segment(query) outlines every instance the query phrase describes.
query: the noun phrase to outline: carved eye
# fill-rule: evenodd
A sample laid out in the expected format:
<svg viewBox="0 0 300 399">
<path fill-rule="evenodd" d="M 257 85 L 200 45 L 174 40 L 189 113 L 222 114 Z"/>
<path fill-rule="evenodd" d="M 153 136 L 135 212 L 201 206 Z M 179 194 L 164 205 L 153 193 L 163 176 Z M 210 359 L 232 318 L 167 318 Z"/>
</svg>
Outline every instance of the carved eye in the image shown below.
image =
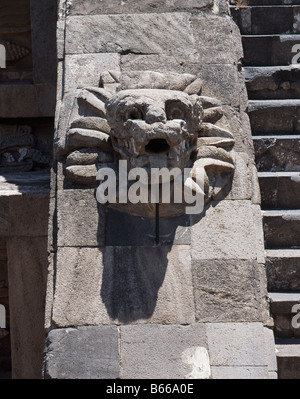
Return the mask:
<svg viewBox="0 0 300 399">
<path fill-rule="evenodd" d="M 167 120 L 172 120 L 176 119 L 185 120 L 187 115 L 187 110 L 186 105 L 179 101 L 174 101 L 170 102 L 167 102 L 166 105 L 166 112 Z"/>
<path fill-rule="evenodd" d="M 137 120 L 139 119 L 143 120 L 144 118 L 144 116 L 142 110 L 136 107 L 132 107 L 134 108 L 130 108 L 126 113 L 126 118 L 124 119 L 129 120 L 129 119 L 133 120 Z"/>
</svg>

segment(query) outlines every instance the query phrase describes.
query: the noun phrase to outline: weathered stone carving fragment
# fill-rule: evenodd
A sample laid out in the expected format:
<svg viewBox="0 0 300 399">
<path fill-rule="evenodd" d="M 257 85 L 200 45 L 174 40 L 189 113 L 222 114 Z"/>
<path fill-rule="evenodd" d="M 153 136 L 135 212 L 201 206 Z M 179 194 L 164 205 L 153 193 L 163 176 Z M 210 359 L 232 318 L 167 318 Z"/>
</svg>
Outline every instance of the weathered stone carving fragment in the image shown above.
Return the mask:
<svg viewBox="0 0 300 399">
<path fill-rule="evenodd" d="M 47 157 L 43 155 L 40 151 L 34 148 L 34 138 L 31 132 L 32 130 L 30 126 L 22 125 L 0 125 L 0 173 L 4 173 L 18 171 L 30 171 L 35 167 L 44 168 L 49 166 L 49 161 Z"/>
<path fill-rule="evenodd" d="M 118 160 L 127 160 L 128 172 L 134 168 L 142 168 L 150 175 L 151 168 L 165 168 L 169 170 L 176 168 L 183 172 L 185 168 L 191 169 L 190 175 L 185 184 L 189 184 L 194 191 L 204 190 L 205 201 L 215 198 L 230 181 L 235 165 L 233 148 L 234 139 L 226 123 L 221 102 L 214 98 L 201 96 L 202 81 L 195 76 L 186 74 L 181 75 L 173 73 L 163 74 L 155 72 L 133 72 L 131 76 L 118 76 L 114 73 L 106 72 L 101 77 L 101 88 L 85 88 L 77 92 L 65 139 L 58 143 L 58 154 L 66 156 L 66 168 L 65 173 L 67 181 L 77 185 L 91 186 L 97 184 L 96 178 L 97 172 L 101 167 L 110 165 L 112 169 L 117 170 Z M 147 204 L 147 206 L 122 207 L 123 211 L 139 215 L 154 216 L 154 204 Z M 174 204 L 162 208 L 162 216 L 170 216 L 183 213 L 183 207 Z M 196 169 L 204 171 L 204 180 L 200 186 L 196 182 Z"/>
<path fill-rule="evenodd" d="M 17 61 L 23 58 L 30 53 L 30 50 L 24 46 L 15 43 L 8 40 L 0 40 L 0 45 L 4 46 L 6 50 L 6 61 Z"/>
</svg>

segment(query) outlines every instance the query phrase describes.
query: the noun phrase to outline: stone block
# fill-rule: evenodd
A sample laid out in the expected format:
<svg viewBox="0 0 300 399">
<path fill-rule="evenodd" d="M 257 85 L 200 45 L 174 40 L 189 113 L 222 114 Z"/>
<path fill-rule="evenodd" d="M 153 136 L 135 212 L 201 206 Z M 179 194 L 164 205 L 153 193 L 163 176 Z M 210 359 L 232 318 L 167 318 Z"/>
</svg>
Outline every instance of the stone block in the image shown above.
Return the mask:
<svg viewBox="0 0 300 399">
<path fill-rule="evenodd" d="M 277 363 L 275 347 L 274 333 L 271 329 L 264 327 L 265 342 L 266 352 L 266 356 L 268 368 L 268 372 L 277 372 Z"/>
<path fill-rule="evenodd" d="M 160 54 L 139 55 L 131 54 L 121 55 L 121 63 L 122 71 L 130 72 L 132 70 L 138 70 L 142 71 L 151 70 L 163 72 L 167 71 L 178 73 L 187 73 L 194 74 L 200 77 L 203 81 L 202 95 L 213 97 L 217 97 L 222 103 L 236 107 L 240 107 L 246 110 L 247 102 L 247 94 L 244 87 L 243 75 L 236 66 L 229 63 L 224 64 L 214 64 L 203 62 L 197 53 L 191 53 L 187 56 L 179 56 Z M 220 80 L 220 74 L 223 78 Z"/>
<path fill-rule="evenodd" d="M 55 325 L 59 327 L 64 327 L 85 325 L 110 324 L 110 321 L 103 303 L 100 296 L 103 270 L 103 253 L 97 248 L 75 248 L 70 247 L 66 248 L 59 248 L 57 255 L 55 293 L 53 305 L 52 316 Z"/>
<path fill-rule="evenodd" d="M 100 73 L 110 70 L 119 70 L 119 54 L 103 54 L 88 54 L 70 55 L 65 57 L 65 84 L 64 89 L 65 93 L 73 91 L 78 88 L 91 87 L 99 87 L 100 77 Z"/>
<path fill-rule="evenodd" d="M 254 135 L 299 135 L 300 131 L 300 114 L 299 107 L 300 103 L 299 99 L 296 100 L 292 99 L 290 100 L 276 100 L 254 101 L 249 101 L 249 116 L 251 123 L 252 131 Z"/>
<path fill-rule="evenodd" d="M 106 232 L 105 241 L 106 245 L 111 246 L 154 246 L 156 242 L 156 222 L 154 218 L 147 218 L 134 216 L 108 209 L 106 216 Z M 170 218 L 161 218 L 159 222 L 159 241 L 160 245 L 188 245 L 191 243 L 190 224 L 190 219 L 189 215 L 182 215 L 182 216 Z"/>
<path fill-rule="evenodd" d="M 66 33 L 66 54 L 97 53 L 117 53 L 162 54 L 184 54 L 188 56 L 194 49 L 194 44 L 193 35 L 190 22 L 190 14 L 186 13 L 167 13 L 163 14 L 115 15 L 101 15 L 79 16 L 69 17 L 68 26 Z"/>
<path fill-rule="evenodd" d="M 200 68 L 199 62 L 197 54 L 190 54 L 189 57 L 180 57 L 169 54 L 132 54 L 130 53 L 128 54 L 121 55 L 121 64 L 122 72 L 130 73 L 130 71 L 146 71 L 150 70 L 164 73 L 167 69 L 168 72 L 181 73 L 186 73 L 198 75 Z"/>
<path fill-rule="evenodd" d="M 200 260 L 192 262 L 193 280 L 196 314 L 196 320 L 200 322 L 213 322 L 215 321 L 222 322 L 262 321 L 262 297 L 260 294 L 260 275 L 258 270 L 259 266 L 256 261 L 246 260 Z"/>
<path fill-rule="evenodd" d="M 272 210 L 270 211 L 263 211 L 263 217 L 264 233 L 265 245 L 267 249 L 276 248 L 289 248 L 293 247 L 296 248 L 300 246 L 300 214 L 299 210 Z"/>
<path fill-rule="evenodd" d="M 57 202 L 58 246 L 80 247 L 93 246 L 98 247 L 104 246 L 105 216 L 105 206 L 98 203 L 95 197 L 95 190 L 59 190 L 57 195 L 58 197 Z"/>
<path fill-rule="evenodd" d="M 192 247 L 191 251 L 193 260 L 226 259 L 257 259 L 257 253 L 256 246 L 252 244 L 255 242 L 255 231 L 251 201 L 222 201 L 220 202 L 212 202 L 211 206 L 207 207 L 201 215 L 191 218 L 193 225 L 191 229 Z"/>
<path fill-rule="evenodd" d="M 260 205 L 255 205 L 253 204 L 252 206 L 253 220 L 255 232 L 255 242 L 257 254 L 257 259 L 258 263 L 263 264 L 265 263 L 265 259 L 264 240 L 264 235 L 262 217 L 262 213 Z"/>
<path fill-rule="evenodd" d="M 164 324 L 177 323 L 193 323 L 195 319 L 195 313 L 189 250 L 189 246 L 179 246 L 169 247 L 108 247 L 102 252 L 97 248 L 59 248 L 57 258 L 56 286 L 53 310 L 53 320 L 57 326 L 64 327 L 75 325 L 88 325 L 118 323 L 160 323 Z"/>
<path fill-rule="evenodd" d="M 271 380 L 275 379 L 278 379 L 278 373 L 276 372 L 268 372 L 268 379 L 273 379 Z"/>
<path fill-rule="evenodd" d="M 235 366 L 212 366 L 212 379 L 220 379 L 224 380 L 233 379 L 239 379 L 243 380 L 248 379 L 254 380 L 255 379 L 269 379 L 269 376 L 267 367 Z"/>
<path fill-rule="evenodd" d="M 259 175 L 259 180 L 260 188 L 262 199 L 262 204 L 264 209 L 296 209 L 299 207 L 300 189 L 300 172 L 260 172 Z"/>
<path fill-rule="evenodd" d="M 243 56 L 243 50 L 240 35 L 240 31 L 230 16 L 210 15 L 206 13 L 200 13 L 192 16 L 191 22 L 193 27 L 193 31 L 196 48 L 203 64 L 232 64 L 230 65 L 236 64 Z"/>
<path fill-rule="evenodd" d="M 215 63 L 201 63 L 198 67 L 199 72 L 198 73 L 199 77 L 203 80 L 203 84 L 202 95 L 212 97 L 217 97 L 223 104 L 227 104 L 237 108 L 242 104 L 247 103 L 247 94 L 244 87 L 244 81 L 241 81 L 241 74 L 236 65 L 227 60 L 227 62 L 223 64 Z M 219 79 L 221 75 L 223 79 Z"/>
<path fill-rule="evenodd" d="M 10 236 L 48 236 L 49 201 L 49 194 L 45 193 L 46 194 L 14 196 L 9 199 L 10 229 Z"/>
<path fill-rule="evenodd" d="M 49 250 L 48 260 L 47 281 L 46 290 L 45 301 L 44 322 L 44 329 L 48 331 L 51 329 L 52 323 L 52 312 L 54 297 L 55 284 L 55 280 L 54 259 L 56 258 L 56 254 L 52 252 L 51 254 Z"/>
<path fill-rule="evenodd" d="M 264 328 L 261 323 L 210 323 L 206 325 L 209 352 L 212 366 L 267 366 L 266 351 L 265 343 Z"/>
<path fill-rule="evenodd" d="M 37 379 L 41 378 L 41 371 L 44 343 L 44 331 L 45 301 L 47 274 L 48 259 L 47 254 L 47 236 L 43 237 L 10 237 L 7 242 L 9 286 L 9 296 L 11 339 L 12 356 L 13 378 L 20 379 Z"/>
<path fill-rule="evenodd" d="M 249 158 L 254 160 L 254 153 L 253 140 L 251 132 L 251 128 L 248 115 L 244 112 L 240 112 L 237 110 L 225 104 L 223 107 L 224 114 L 227 120 L 228 126 L 228 130 L 230 130 L 234 136 L 235 142 L 234 148 L 236 152 L 240 152 L 248 154 Z"/>
<path fill-rule="evenodd" d="M 268 284 L 268 290 L 272 292 L 289 292 L 287 291 L 293 292 L 300 291 L 300 249 L 289 249 L 277 250 L 267 250 L 266 264 L 266 268 Z"/>
<path fill-rule="evenodd" d="M 84 326 L 82 327 L 54 330 L 49 333 L 46 342 L 43 372 L 43 377 L 47 379 L 114 379 L 119 378 L 118 330 L 117 326 Z"/>
<path fill-rule="evenodd" d="M 297 99 L 300 95 L 300 70 L 298 65 L 294 64 L 295 65 L 268 67 L 249 67 L 245 68 L 246 84 L 250 100 L 284 99 Z"/>
<path fill-rule="evenodd" d="M 140 1 L 130 0 L 126 0 L 121 2 L 118 0 L 103 0 L 100 5 L 99 2 L 95 0 L 73 0 L 70 9 L 70 15 L 83 15 L 106 14 L 117 14 L 154 13 L 162 13 L 174 11 L 182 11 L 189 10 L 193 11 L 214 6 L 213 5 L 213 0 L 188 0 L 183 3 L 179 0 L 173 0 L 166 2 L 159 2 L 155 3 L 151 0 L 144 0 Z"/>
<path fill-rule="evenodd" d="M 193 323 L 195 319 L 195 310 L 192 281 L 191 263 L 189 246 L 175 245 L 177 246 L 129 247 L 107 247 L 104 253 L 104 267 L 102 278 L 101 297 L 105 304 L 108 313 L 113 320 L 124 323 L 135 322 L 141 322 L 167 324 L 180 324 Z"/>
<path fill-rule="evenodd" d="M 256 161 L 257 169 L 263 172 L 274 171 L 300 171 L 300 136 L 294 135 L 296 136 L 258 136 L 254 137 L 254 145 L 256 157 Z"/>
<path fill-rule="evenodd" d="M 121 378 L 136 379 L 158 379 L 209 378 L 210 374 L 210 366 L 208 357 L 204 355 L 207 344 L 205 330 L 205 326 L 201 324 L 196 325 L 182 326 L 145 325 L 141 326 L 121 326 L 120 332 L 121 342 L 120 350 L 121 364 Z"/>
<path fill-rule="evenodd" d="M 235 153 L 235 170 L 233 178 L 232 185 L 226 189 L 228 193 L 225 199 L 240 200 L 246 200 L 251 199 L 253 194 L 252 185 L 252 162 L 247 153 Z"/>
</svg>

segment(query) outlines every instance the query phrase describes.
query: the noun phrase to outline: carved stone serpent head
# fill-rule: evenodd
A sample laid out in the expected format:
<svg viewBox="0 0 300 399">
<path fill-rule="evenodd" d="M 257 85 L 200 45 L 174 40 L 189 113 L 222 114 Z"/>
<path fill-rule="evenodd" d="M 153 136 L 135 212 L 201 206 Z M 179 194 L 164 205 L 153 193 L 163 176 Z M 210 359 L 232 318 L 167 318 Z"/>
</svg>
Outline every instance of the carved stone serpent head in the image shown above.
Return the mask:
<svg viewBox="0 0 300 399">
<path fill-rule="evenodd" d="M 150 173 L 150 168 L 166 168 L 171 169 L 177 167 L 182 170 L 188 166 L 192 152 L 196 152 L 198 134 L 203 118 L 203 110 L 198 97 L 194 97 L 182 92 L 176 91 L 152 89 L 138 89 L 134 90 L 124 90 L 110 98 L 106 106 L 107 112 L 107 120 L 111 128 L 111 136 L 113 148 L 123 160 L 128 160 L 128 168 L 143 167 Z"/>
<path fill-rule="evenodd" d="M 149 175 L 152 168 L 180 169 L 191 168 L 188 184 L 198 190 L 198 183 L 195 178 L 196 171 L 202 170 L 203 180 L 200 185 L 206 202 L 217 197 L 230 181 L 234 170 L 234 137 L 228 129 L 221 102 L 217 99 L 201 96 L 202 81 L 193 75 L 163 74 L 155 72 L 136 72 L 129 76 L 118 76 L 112 73 L 102 76 L 102 88 L 90 88 L 78 90 L 69 121 L 66 136 L 58 142 L 57 149 L 58 156 L 66 157 L 65 168 L 66 183 L 74 187 L 89 187 L 97 185 L 96 175 L 100 169 L 109 165 L 116 171 L 118 160 L 127 161 L 128 169 L 143 168 Z M 122 207 L 119 210 L 141 216 L 154 216 L 153 204 Z M 172 216 L 183 213 L 184 208 L 170 204 L 163 207 L 162 216 Z"/>
</svg>

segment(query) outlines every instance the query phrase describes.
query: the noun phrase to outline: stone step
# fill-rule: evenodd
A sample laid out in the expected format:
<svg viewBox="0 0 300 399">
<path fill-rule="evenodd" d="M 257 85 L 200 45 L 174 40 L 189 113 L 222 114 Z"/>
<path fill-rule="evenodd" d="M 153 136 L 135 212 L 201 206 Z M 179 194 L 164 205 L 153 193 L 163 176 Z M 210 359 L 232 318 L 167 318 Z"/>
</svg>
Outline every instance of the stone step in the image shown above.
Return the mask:
<svg viewBox="0 0 300 399">
<path fill-rule="evenodd" d="M 243 62 L 244 66 L 280 66 L 300 63 L 300 52 L 299 48 L 300 38 L 300 34 L 286 34 L 282 35 L 243 35 L 242 39 L 244 54 Z"/>
<path fill-rule="evenodd" d="M 253 140 L 255 152 L 256 165 L 258 170 L 263 172 L 272 171 L 276 172 L 287 171 L 300 171 L 300 135 L 278 135 L 274 136 L 254 136 Z"/>
<path fill-rule="evenodd" d="M 278 379 L 300 379 L 300 344 L 299 340 L 293 340 L 295 341 L 292 345 L 291 343 L 281 344 L 276 344 L 276 352 L 278 371 Z"/>
<path fill-rule="evenodd" d="M 300 248 L 300 209 L 295 210 L 262 210 L 265 246 L 266 249 L 279 248 Z"/>
<path fill-rule="evenodd" d="M 270 311 L 272 316 L 274 320 L 274 331 L 275 337 L 282 338 L 300 338 L 300 293 L 289 292 L 289 293 L 276 292 L 274 293 L 269 293 L 270 303 Z"/>
<path fill-rule="evenodd" d="M 234 1 L 230 0 L 230 4 L 235 5 L 238 3 L 241 3 L 246 6 L 269 6 L 278 5 L 287 6 L 296 5 L 300 5 L 300 0 L 246 0 Z"/>
<path fill-rule="evenodd" d="M 300 134 L 300 100 L 293 99 L 291 100 L 249 100 L 249 106 L 248 113 L 250 120 L 252 132 L 253 135 L 264 135 L 268 134 L 275 135 L 280 135 L 284 134 L 291 135 Z"/>
<path fill-rule="evenodd" d="M 246 85 L 249 99 L 252 100 L 285 99 L 300 99 L 300 65 L 290 65 L 292 66 L 266 67 L 245 67 L 244 69 Z"/>
<path fill-rule="evenodd" d="M 300 209 L 300 172 L 260 172 L 258 173 L 261 196 L 261 200 L 262 208 L 267 210 L 284 209 Z"/>
<path fill-rule="evenodd" d="M 285 292 L 291 291 L 300 293 L 300 249 L 276 249 L 272 250 L 266 250 L 266 264 L 267 284 L 269 292 L 274 292 L 278 291 Z"/>
<path fill-rule="evenodd" d="M 287 34 L 291 34 L 300 33 L 300 6 L 296 5 L 288 7 L 280 5 L 273 5 L 272 7 L 264 6 L 241 7 L 231 8 L 232 17 L 239 27 L 242 34 L 247 35 Z"/>
</svg>

